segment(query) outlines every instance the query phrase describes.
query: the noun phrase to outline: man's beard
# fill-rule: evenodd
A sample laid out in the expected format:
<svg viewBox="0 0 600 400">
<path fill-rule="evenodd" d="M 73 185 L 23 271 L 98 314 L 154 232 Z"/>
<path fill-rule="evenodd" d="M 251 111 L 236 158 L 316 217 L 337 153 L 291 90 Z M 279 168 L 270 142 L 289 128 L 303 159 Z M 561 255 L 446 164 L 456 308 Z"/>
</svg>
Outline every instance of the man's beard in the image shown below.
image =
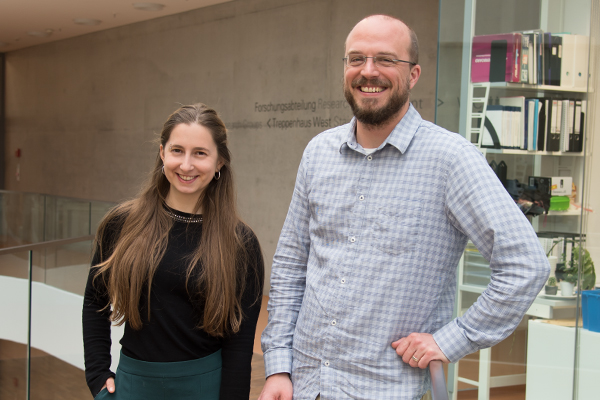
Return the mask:
<svg viewBox="0 0 600 400">
<path fill-rule="evenodd" d="M 396 116 L 399 111 L 408 101 L 410 93 L 410 81 L 407 79 L 404 89 L 393 92 L 390 98 L 386 104 L 379 108 L 362 108 L 357 102 L 352 93 L 351 89 L 344 84 L 344 95 L 352 110 L 354 115 L 357 119 L 361 123 L 375 127 L 379 127 L 384 125 Z M 363 77 L 350 83 L 352 88 L 365 85 L 378 86 L 390 88 L 390 84 L 377 79 L 371 80 L 370 81 Z M 373 99 L 363 99 L 363 104 L 374 105 L 379 100 Z"/>
</svg>

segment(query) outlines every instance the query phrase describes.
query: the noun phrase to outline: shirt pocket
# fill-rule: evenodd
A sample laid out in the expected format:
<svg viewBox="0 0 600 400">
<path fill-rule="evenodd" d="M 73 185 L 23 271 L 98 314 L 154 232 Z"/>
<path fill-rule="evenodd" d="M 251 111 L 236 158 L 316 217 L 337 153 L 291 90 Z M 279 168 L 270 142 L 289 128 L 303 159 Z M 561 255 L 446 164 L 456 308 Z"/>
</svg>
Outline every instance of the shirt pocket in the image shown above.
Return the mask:
<svg viewBox="0 0 600 400">
<path fill-rule="evenodd" d="M 373 235 L 372 243 L 375 248 L 386 254 L 397 256 L 415 251 L 419 238 L 419 234 L 420 222 L 422 218 L 422 203 L 418 201 L 399 199 L 392 200 L 390 199 L 379 207 L 374 214 L 372 223 Z"/>
</svg>

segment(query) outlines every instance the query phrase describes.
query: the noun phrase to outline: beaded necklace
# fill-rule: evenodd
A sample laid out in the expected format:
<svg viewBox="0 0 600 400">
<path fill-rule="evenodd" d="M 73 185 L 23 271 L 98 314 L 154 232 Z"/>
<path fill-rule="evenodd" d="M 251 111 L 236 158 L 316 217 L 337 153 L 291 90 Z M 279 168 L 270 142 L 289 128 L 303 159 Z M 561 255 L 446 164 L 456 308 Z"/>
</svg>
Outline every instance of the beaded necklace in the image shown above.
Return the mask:
<svg viewBox="0 0 600 400">
<path fill-rule="evenodd" d="M 170 211 L 171 210 L 166 210 L 167 214 L 174 220 L 179 222 L 192 223 L 199 223 L 203 221 L 202 216 L 196 217 L 197 216 L 191 217 L 187 217 L 176 214 Z"/>
</svg>

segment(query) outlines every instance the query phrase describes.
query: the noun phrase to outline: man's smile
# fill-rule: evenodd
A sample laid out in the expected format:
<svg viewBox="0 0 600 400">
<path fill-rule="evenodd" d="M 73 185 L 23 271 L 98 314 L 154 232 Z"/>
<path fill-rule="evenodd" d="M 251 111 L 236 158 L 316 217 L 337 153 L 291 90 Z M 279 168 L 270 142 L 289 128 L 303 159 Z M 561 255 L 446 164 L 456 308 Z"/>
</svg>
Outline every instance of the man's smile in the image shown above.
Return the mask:
<svg viewBox="0 0 600 400">
<path fill-rule="evenodd" d="M 385 90 L 386 88 L 381 87 L 363 86 L 359 86 L 358 88 L 361 92 L 368 93 L 379 93 Z"/>
</svg>

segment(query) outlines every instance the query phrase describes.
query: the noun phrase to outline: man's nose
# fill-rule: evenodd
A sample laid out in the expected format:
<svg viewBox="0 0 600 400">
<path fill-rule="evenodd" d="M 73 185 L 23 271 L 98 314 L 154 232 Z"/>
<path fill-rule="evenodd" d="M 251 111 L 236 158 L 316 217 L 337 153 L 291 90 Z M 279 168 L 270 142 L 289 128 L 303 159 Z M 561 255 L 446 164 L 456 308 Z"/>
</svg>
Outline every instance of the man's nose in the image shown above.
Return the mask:
<svg viewBox="0 0 600 400">
<path fill-rule="evenodd" d="M 373 58 L 367 58 L 365 63 L 362 68 L 361 73 L 362 75 L 366 77 L 379 76 L 379 70 Z"/>
</svg>

